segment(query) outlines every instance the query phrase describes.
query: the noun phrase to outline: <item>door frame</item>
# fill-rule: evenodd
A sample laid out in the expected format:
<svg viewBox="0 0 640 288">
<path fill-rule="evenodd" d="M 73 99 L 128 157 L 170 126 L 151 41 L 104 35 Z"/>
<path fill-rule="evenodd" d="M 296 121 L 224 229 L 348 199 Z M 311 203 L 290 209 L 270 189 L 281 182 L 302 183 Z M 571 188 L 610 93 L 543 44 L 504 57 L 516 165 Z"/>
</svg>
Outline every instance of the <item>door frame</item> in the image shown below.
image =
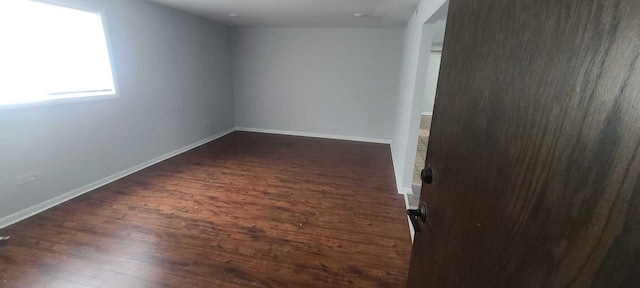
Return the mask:
<svg viewBox="0 0 640 288">
<path fill-rule="evenodd" d="M 402 65 L 399 84 L 399 95 L 393 139 L 391 146 L 393 162 L 398 193 L 404 195 L 405 206 L 409 210 L 409 203 L 407 195 L 413 194 L 412 182 L 420 122 L 427 81 L 427 74 L 432 47 L 434 26 L 433 24 L 448 7 L 448 0 L 422 0 L 407 24 L 404 40 Z M 413 241 L 415 232 L 407 216 L 411 240 Z"/>
<path fill-rule="evenodd" d="M 448 0 L 422 0 L 407 24 L 404 41 L 402 65 L 399 84 L 399 95 L 392 146 L 392 154 L 398 194 L 412 194 L 412 181 L 420 121 L 426 86 L 427 74 L 433 39 L 433 24 L 443 10 L 448 8 Z M 411 227 L 412 240 L 414 232 Z M 405 204 L 408 202 L 405 195 Z"/>
</svg>

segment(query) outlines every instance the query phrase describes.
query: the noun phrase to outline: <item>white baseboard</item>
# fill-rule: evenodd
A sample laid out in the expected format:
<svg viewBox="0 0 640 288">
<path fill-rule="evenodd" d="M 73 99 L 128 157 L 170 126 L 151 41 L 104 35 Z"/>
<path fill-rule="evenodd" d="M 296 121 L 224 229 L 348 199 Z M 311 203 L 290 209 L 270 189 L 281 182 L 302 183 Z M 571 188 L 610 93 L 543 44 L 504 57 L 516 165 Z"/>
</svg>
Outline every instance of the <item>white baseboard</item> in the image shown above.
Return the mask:
<svg viewBox="0 0 640 288">
<path fill-rule="evenodd" d="M 405 194 L 401 192 L 399 179 L 400 174 L 399 176 L 398 170 L 396 166 L 395 158 L 393 152 L 393 147 L 391 147 L 392 153 L 392 163 L 394 171 L 394 176 L 396 184 L 396 189 L 397 187 L 398 194 Z"/>
<path fill-rule="evenodd" d="M 410 236 L 412 242 L 414 241 L 415 231 L 411 223 L 411 221 L 408 215 L 407 214 L 407 219 L 409 228 Z M 404 197 L 405 206 L 407 210 L 410 209 L 410 206 L 407 194 L 405 194 Z"/>
<path fill-rule="evenodd" d="M 281 130 L 267 129 L 256 128 L 240 127 L 236 127 L 236 131 L 255 132 L 259 133 L 276 134 L 283 135 L 298 136 L 330 139 L 363 142 L 375 143 L 384 144 L 390 144 L 392 140 L 386 139 L 348 136 L 327 134 L 316 133 L 302 132 Z"/>
<path fill-rule="evenodd" d="M 386 144 L 390 144 L 392 140 L 382 139 L 325 134 L 277 130 L 241 127 L 237 127 L 219 133 L 215 135 L 155 158 L 86 185 L 30 207 L 0 219 L 0 229 L 32 216 L 84 194 L 146 168 L 200 146 L 224 136 L 232 132 L 237 131 L 256 132 L 261 133 L 285 135 L 309 137 L 364 142 Z M 411 188 L 403 188 L 398 190 L 400 194 L 412 194 Z"/>
<path fill-rule="evenodd" d="M 431 116 L 434 114 L 431 112 L 422 112 L 421 115 L 424 116 Z"/>
<path fill-rule="evenodd" d="M 392 161 L 394 172 L 395 179 L 396 183 L 396 187 L 399 195 L 400 194 L 409 195 L 413 194 L 413 190 L 410 188 L 405 187 L 401 187 L 399 170 L 398 169 L 396 165 L 395 156 L 393 153 L 393 147 L 392 149 Z"/>
<path fill-rule="evenodd" d="M 398 192 L 399 194 L 412 195 L 414 194 L 412 188 L 403 187 L 399 187 L 398 190 Z"/>
<path fill-rule="evenodd" d="M 236 130 L 232 128 L 184 147 L 142 163 L 135 166 L 99 180 L 46 201 L 40 203 L 0 219 L 0 228 L 3 228 L 63 203 L 81 195 L 96 189 L 148 167 L 178 155 L 224 136 Z"/>
</svg>

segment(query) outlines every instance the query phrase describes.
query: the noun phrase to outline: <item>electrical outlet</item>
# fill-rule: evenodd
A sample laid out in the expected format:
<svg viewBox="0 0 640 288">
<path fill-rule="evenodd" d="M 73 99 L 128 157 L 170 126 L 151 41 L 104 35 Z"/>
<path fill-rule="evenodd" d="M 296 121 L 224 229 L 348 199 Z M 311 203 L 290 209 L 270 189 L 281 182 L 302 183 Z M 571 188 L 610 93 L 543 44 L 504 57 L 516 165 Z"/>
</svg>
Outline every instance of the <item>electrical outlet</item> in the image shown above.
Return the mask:
<svg viewBox="0 0 640 288">
<path fill-rule="evenodd" d="M 37 171 L 33 172 L 23 175 L 17 177 L 16 180 L 17 185 L 19 186 L 32 182 L 39 180 L 42 178 L 42 174 L 41 171 Z"/>
</svg>

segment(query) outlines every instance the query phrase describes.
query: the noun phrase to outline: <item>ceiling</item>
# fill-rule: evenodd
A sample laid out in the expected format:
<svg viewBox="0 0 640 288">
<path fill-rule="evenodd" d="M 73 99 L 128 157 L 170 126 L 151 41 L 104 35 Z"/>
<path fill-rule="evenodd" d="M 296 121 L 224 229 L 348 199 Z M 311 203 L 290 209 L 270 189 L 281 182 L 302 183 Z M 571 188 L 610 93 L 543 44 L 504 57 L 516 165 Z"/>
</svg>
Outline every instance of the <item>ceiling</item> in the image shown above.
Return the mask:
<svg viewBox="0 0 640 288">
<path fill-rule="evenodd" d="M 209 18 L 219 23 L 235 26 L 286 26 L 307 27 L 311 26 L 324 27 L 379 27 L 404 25 L 410 17 L 417 6 L 419 0 L 148 0 L 169 7 Z M 366 15 L 359 17 L 353 15 L 358 13 Z M 229 14 L 236 14 L 240 17 L 230 17 Z"/>
</svg>

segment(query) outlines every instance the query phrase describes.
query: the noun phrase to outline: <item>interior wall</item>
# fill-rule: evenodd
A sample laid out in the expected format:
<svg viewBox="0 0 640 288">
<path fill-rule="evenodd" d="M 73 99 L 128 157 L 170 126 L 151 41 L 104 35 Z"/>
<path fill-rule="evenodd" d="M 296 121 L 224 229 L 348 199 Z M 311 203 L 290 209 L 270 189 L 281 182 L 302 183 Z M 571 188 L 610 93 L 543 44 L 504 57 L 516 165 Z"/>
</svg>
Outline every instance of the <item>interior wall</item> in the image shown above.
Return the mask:
<svg viewBox="0 0 640 288">
<path fill-rule="evenodd" d="M 295 132 L 311 133 L 389 143 L 392 137 L 397 97 L 397 86 L 403 35 L 403 28 L 272 28 L 239 28 L 234 35 L 234 91 L 236 102 L 236 119 L 239 127 Z"/>
<path fill-rule="evenodd" d="M 231 82 L 230 29 L 206 20 L 144 1 L 123 1 L 101 0 L 88 1 L 58 0 L 63 3 L 102 10 L 111 48 L 112 60 L 120 98 L 109 100 L 26 108 L 0 111 L 0 219 L 93 182 L 234 127 L 234 107 Z M 41 171 L 43 179 L 21 186 L 16 186 L 16 177 L 34 171 Z"/>
<path fill-rule="evenodd" d="M 427 77 L 426 82 L 422 112 L 423 115 L 432 115 L 434 106 L 437 86 L 440 68 L 441 58 L 441 52 L 431 52 L 426 77 Z"/>
<path fill-rule="evenodd" d="M 402 56 L 398 94 L 394 125 L 394 132 L 391 147 L 397 184 L 399 192 L 411 194 L 412 175 L 418 137 L 419 124 L 426 81 L 426 73 L 428 65 L 434 27 L 425 23 L 446 4 L 446 0 L 422 0 L 415 12 L 409 21 L 405 30 L 402 52 Z"/>
</svg>

